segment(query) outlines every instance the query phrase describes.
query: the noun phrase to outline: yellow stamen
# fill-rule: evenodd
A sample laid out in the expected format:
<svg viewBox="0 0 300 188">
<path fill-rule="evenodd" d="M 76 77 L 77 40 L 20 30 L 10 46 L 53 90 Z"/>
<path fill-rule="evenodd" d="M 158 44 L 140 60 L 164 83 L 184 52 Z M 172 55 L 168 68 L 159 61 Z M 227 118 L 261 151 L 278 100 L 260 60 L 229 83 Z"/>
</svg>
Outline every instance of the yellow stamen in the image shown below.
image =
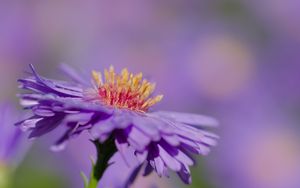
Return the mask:
<svg viewBox="0 0 300 188">
<path fill-rule="evenodd" d="M 108 70 L 105 68 L 104 73 L 105 81 L 103 82 L 101 72 L 92 71 L 92 76 L 94 81 L 97 85 L 98 88 L 99 98 L 105 104 L 120 108 L 125 108 L 138 111 L 146 112 L 149 108 L 162 100 L 163 96 L 159 95 L 155 97 L 150 97 L 155 89 L 155 84 L 149 82 L 145 79 L 143 79 L 143 74 L 141 73 L 135 75 L 129 72 L 126 68 L 122 70 L 120 74 L 116 74 L 113 66 L 110 66 Z"/>
</svg>

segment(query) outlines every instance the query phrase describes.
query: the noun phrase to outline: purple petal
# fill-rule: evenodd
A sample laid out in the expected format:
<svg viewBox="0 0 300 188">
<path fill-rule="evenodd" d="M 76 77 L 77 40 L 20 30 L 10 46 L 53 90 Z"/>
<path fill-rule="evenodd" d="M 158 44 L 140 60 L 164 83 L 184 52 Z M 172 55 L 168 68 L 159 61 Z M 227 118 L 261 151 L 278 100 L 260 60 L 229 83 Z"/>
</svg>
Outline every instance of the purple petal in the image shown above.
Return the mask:
<svg viewBox="0 0 300 188">
<path fill-rule="evenodd" d="M 155 159 L 154 157 L 154 162 L 155 168 L 159 176 L 162 177 L 164 170 L 165 166 L 163 161 L 160 157 L 156 157 Z"/>
<path fill-rule="evenodd" d="M 192 152 L 197 154 L 201 154 L 200 148 L 199 148 L 197 143 L 193 141 L 183 138 L 180 138 L 181 145 L 185 148 Z"/>
<path fill-rule="evenodd" d="M 148 155 L 148 151 L 146 150 L 140 153 L 141 152 L 135 152 L 135 154 L 139 162 L 142 163 L 146 160 Z"/>
<path fill-rule="evenodd" d="M 148 144 L 149 146 L 150 141 L 151 141 L 149 137 L 139 130 L 137 128 L 133 127 L 132 128 L 129 134 L 128 139 L 128 140 L 130 144 L 131 145 L 136 149 L 139 151 L 143 151 Z"/>
<path fill-rule="evenodd" d="M 144 171 L 143 176 L 147 176 L 151 174 L 153 172 L 154 168 L 148 163 L 147 164 Z"/>
<path fill-rule="evenodd" d="M 65 149 L 67 141 L 69 140 L 71 131 L 67 131 L 54 145 L 50 147 L 51 150 L 55 152 L 61 151 Z"/>
<path fill-rule="evenodd" d="M 125 163 L 129 168 L 130 166 L 130 159 L 127 158 L 127 154 L 126 153 L 128 150 L 128 144 L 126 143 L 121 143 L 117 140 L 119 139 L 115 139 L 115 144 L 119 152 Z"/>
<path fill-rule="evenodd" d="M 177 173 L 183 182 L 187 184 L 191 184 L 192 181 L 189 169 L 183 165 L 182 164 L 181 170 L 178 172 Z"/>
<path fill-rule="evenodd" d="M 39 116 L 46 117 L 51 117 L 55 115 L 56 114 L 52 111 L 48 109 L 42 108 L 35 108 L 32 110 L 34 114 Z"/>
<path fill-rule="evenodd" d="M 157 128 L 155 123 L 151 118 L 145 117 L 137 116 L 133 119 L 133 123 L 137 129 L 138 129 L 142 132 L 147 135 L 154 141 L 158 141 L 160 138 L 160 136 L 158 128 Z M 158 121 L 157 123 L 159 123 Z"/>
<path fill-rule="evenodd" d="M 43 78 L 40 76 L 38 74 L 35 70 L 34 66 L 31 64 L 30 63 L 30 67 L 34 76 L 35 77 L 37 82 L 58 93 L 59 94 L 65 95 L 73 97 L 82 97 L 82 93 L 83 91 L 82 89 L 71 85 L 64 82 L 51 80 Z"/>
<path fill-rule="evenodd" d="M 197 143 L 198 147 L 200 150 L 202 155 L 208 155 L 210 151 L 210 147 L 207 145 L 199 143 Z"/>
<path fill-rule="evenodd" d="M 158 146 L 159 150 L 159 154 L 164 162 L 171 170 L 175 171 L 179 171 L 181 168 L 181 164 L 162 147 L 159 144 Z"/>
<path fill-rule="evenodd" d="M 129 188 L 130 186 L 131 185 L 132 185 L 135 180 L 136 180 L 137 176 L 140 171 L 142 167 L 142 165 L 138 165 L 140 166 L 137 166 L 131 174 L 129 178 L 128 179 L 125 184 L 125 188 Z"/>
<path fill-rule="evenodd" d="M 85 123 L 91 120 L 91 119 L 94 114 L 92 113 L 78 113 L 76 114 L 71 114 L 67 115 L 65 119 L 64 118 L 64 122 L 76 122 L 84 124 Z"/>
<path fill-rule="evenodd" d="M 169 173 L 168 168 L 164 168 L 163 175 L 168 178 L 170 177 Z"/>
<path fill-rule="evenodd" d="M 127 127 L 132 124 L 133 118 L 132 119 L 133 114 L 132 113 L 124 112 L 117 110 L 116 110 L 113 115 L 113 117 L 111 121 L 113 122 L 111 123 L 115 125 L 113 126 L 120 129 L 128 128 Z"/>
<path fill-rule="evenodd" d="M 60 70 L 72 80 L 76 83 L 79 83 L 83 85 L 87 85 L 88 83 L 84 80 L 86 79 L 82 79 L 83 75 L 81 75 L 75 70 L 68 65 L 66 64 L 61 64 L 60 66 Z"/>
<path fill-rule="evenodd" d="M 112 123 L 111 119 L 106 119 L 108 120 L 100 121 L 96 124 L 94 125 L 90 131 L 92 136 L 93 136 L 94 139 L 96 139 L 102 135 L 110 134 L 115 129 L 115 125 Z"/>
<path fill-rule="evenodd" d="M 212 146 L 216 146 L 217 144 L 217 143 L 216 139 L 209 137 L 205 136 L 201 141 L 201 143 L 205 143 L 207 145 Z"/>
<path fill-rule="evenodd" d="M 194 163 L 193 159 L 192 159 L 183 152 L 180 150 L 178 150 L 178 153 L 175 157 L 176 159 L 182 163 L 187 165 L 190 166 L 194 165 Z"/>
<path fill-rule="evenodd" d="M 216 145 L 216 139 L 219 137 L 211 133 L 201 130 L 195 128 L 188 125 L 183 124 L 179 123 L 173 123 L 172 125 L 176 127 L 177 128 L 173 131 L 177 134 L 188 139 L 193 140 L 198 142 L 202 142 L 203 140 L 207 140 L 208 142 L 212 142 L 212 144 Z"/>
<path fill-rule="evenodd" d="M 41 136 L 47 133 L 52 131 L 53 130 L 57 127 L 59 126 L 59 125 L 62 121 L 64 117 L 64 115 L 55 115 L 57 116 L 46 118 L 44 118 L 44 119 L 37 122 L 35 127 L 32 131 L 29 136 L 29 138 L 33 138 Z"/>
<path fill-rule="evenodd" d="M 16 123 L 16 126 L 20 126 L 20 127 L 22 131 L 26 131 L 31 129 L 35 127 L 36 127 L 36 125 L 39 121 L 43 119 L 44 118 L 35 118 L 31 119 L 28 119 L 18 123 Z"/>
<path fill-rule="evenodd" d="M 180 145 L 179 137 L 176 135 L 164 135 L 162 136 L 165 141 L 172 146 L 176 146 L 175 147 Z"/>
<path fill-rule="evenodd" d="M 218 122 L 213 118 L 207 116 L 195 114 L 185 113 L 173 112 L 163 111 L 159 111 L 159 112 L 152 113 L 161 117 L 172 119 L 172 120 L 186 124 L 192 125 L 196 127 L 204 127 L 202 126 L 214 127 L 218 126 Z"/>
</svg>

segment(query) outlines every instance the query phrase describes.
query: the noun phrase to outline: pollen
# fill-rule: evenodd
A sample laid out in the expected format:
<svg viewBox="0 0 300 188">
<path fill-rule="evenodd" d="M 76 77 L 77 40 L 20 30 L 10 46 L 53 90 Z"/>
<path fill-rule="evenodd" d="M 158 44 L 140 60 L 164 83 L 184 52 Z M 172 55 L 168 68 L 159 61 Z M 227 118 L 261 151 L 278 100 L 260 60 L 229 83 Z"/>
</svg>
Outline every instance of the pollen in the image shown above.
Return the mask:
<svg viewBox="0 0 300 188">
<path fill-rule="evenodd" d="M 149 108 L 162 100 L 163 95 L 159 95 L 152 97 L 152 95 L 155 89 L 155 84 L 150 82 L 143 78 L 142 72 L 136 75 L 129 73 L 126 68 L 122 70 L 120 74 L 116 73 L 113 66 L 110 66 L 110 68 L 104 70 L 104 76 L 102 76 L 101 72 L 92 71 L 92 76 L 95 83 L 99 98 L 104 104 L 112 106 L 119 108 L 123 108 L 142 112 L 146 112 Z"/>
</svg>

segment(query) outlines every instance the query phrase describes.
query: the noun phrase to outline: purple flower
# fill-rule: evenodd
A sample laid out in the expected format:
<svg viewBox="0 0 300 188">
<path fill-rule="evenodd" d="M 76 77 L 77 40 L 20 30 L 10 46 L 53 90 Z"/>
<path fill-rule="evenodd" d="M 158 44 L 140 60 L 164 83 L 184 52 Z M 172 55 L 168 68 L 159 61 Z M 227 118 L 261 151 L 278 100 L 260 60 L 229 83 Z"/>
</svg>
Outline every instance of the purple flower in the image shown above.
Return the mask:
<svg viewBox="0 0 300 188">
<path fill-rule="evenodd" d="M 0 129 L 0 166 L 4 164 L 5 166 L 10 165 L 16 165 L 20 160 L 21 159 L 26 147 L 22 141 L 24 137 L 19 129 L 14 126 L 14 124 L 18 117 L 18 113 L 14 110 L 11 104 L 6 103 L 2 103 L 1 105 L 0 103 L 0 122 L 1 120 Z"/>
<path fill-rule="evenodd" d="M 217 136 L 204 130 L 205 127 L 217 126 L 216 120 L 200 115 L 183 113 L 159 111 L 157 112 L 150 112 L 150 108 L 162 99 L 162 95 L 152 97 L 155 85 L 142 78 L 142 74 L 133 75 L 124 68 L 120 74 L 115 73 L 113 66 L 104 71 L 104 81 L 100 72 L 92 71 L 92 84 L 88 84 L 88 80 L 85 80 L 73 70 L 65 66 L 62 68 L 65 72 L 74 82 L 65 82 L 47 79 L 39 75 L 31 64 L 31 76 L 27 78 L 18 80 L 21 83 L 20 88 L 30 91 L 19 95 L 22 105 L 27 109 L 31 110 L 34 115 L 16 124 L 23 128 L 21 129 L 30 131 L 30 138 L 39 137 L 61 126 L 66 129 L 63 135 L 55 144 L 52 149 L 58 150 L 63 149 L 66 143 L 69 139 L 78 135 L 83 131 L 88 130 L 91 134 L 93 140 L 98 140 L 102 143 L 112 137 L 119 152 L 126 162 L 128 147 L 132 148 L 135 155 L 142 164 L 146 164 L 144 171 L 144 176 L 155 170 L 159 176 L 168 176 L 168 169 L 175 171 L 185 183 L 191 183 L 191 179 L 189 167 L 195 163 L 189 154 L 193 153 L 205 155 L 210 151 L 210 147 L 216 145 Z"/>
</svg>

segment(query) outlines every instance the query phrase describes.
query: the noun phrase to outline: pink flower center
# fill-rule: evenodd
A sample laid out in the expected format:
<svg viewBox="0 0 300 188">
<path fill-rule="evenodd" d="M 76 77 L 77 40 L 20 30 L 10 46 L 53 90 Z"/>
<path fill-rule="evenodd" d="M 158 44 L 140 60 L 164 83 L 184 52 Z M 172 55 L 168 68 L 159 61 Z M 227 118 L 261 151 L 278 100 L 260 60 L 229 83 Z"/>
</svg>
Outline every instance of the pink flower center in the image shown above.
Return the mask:
<svg viewBox="0 0 300 188">
<path fill-rule="evenodd" d="M 146 112 L 150 107 L 162 100 L 163 95 L 159 95 L 154 97 L 150 97 L 155 88 L 155 84 L 149 82 L 145 79 L 142 78 L 142 73 L 134 75 L 131 73 L 129 73 L 127 69 L 123 69 L 120 74 L 116 74 L 112 65 L 108 70 L 105 69 L 104 73 L 105 81 L 102 80 L 102 73 L 94 71 L 92 73 L 93 79 L 97 87 L 98 93 L 100 99 L 104 104 L 113 106 L 119 108 L 124 108 L 136 111 Z"/>
</svg>

